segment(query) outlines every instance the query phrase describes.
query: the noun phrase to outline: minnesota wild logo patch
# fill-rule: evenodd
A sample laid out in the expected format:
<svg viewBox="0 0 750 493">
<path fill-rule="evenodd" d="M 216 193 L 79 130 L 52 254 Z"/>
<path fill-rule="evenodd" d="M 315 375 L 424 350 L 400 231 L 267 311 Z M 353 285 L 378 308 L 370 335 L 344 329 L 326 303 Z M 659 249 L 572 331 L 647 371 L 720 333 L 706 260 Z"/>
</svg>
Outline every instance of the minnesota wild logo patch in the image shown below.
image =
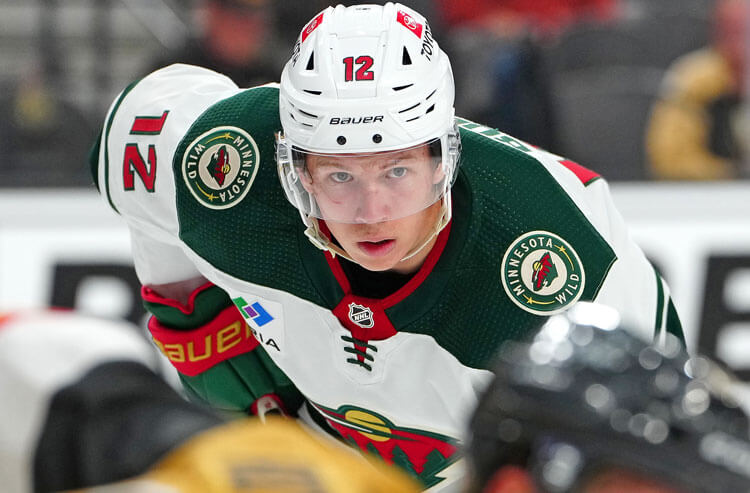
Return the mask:
<svg viewBox="0 0 750 493">
<path fill-rule="evenodd" d="M 188 147 L 183 157 L 182 166 L 182 173 L 186 184 L 193 196 L 206 207 L 214 209 L 226 209 L 234 206 L 244 198 L 252 185 L 258 169 L 259 155 L 257 144 L 248 133 L 237 127 L 225 126 L 211 129 L 194 140 Z"/>
<path fill-rule="evenodd" d="M 398 465 L 428 488 L 445 480 L 443 473 L 446 468 L 458 460 L 460 445 L 457 439 L 429 431 L 398 426 L 383 416 L 373 411 L 350 405 L 344 405 L 334 409 L 311 402 L 313 407 L 346 442 L 390 463 Z"/>
<path fill-rule="evenodd" d="M 575 250 L 559 236 L 546 231 L 534 231 L 523 234 L 513 241 L 505 253 L 502 261 L 501 276 L 504 289 L 512 301 L 523 310 L 539 315 L 548 315 L 561 311 L 579 299 L 584 289 L 585 277 L 583 266 Z"/>
</svg>

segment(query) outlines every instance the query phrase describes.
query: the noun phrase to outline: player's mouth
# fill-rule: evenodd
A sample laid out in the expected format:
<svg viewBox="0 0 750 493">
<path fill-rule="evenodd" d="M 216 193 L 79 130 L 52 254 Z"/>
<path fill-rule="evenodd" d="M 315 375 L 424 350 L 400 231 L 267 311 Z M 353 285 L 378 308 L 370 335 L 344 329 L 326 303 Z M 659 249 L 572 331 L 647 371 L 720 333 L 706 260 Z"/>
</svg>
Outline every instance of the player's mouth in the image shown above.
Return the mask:
<svg viewBox="0 0 750 493">
<path fill-rule="evenodd" d="M 395 246 L 395 239 L 384 239 L 377 241 L 363 241 L 357 242 L 357 246 L 365 253 L 370 256 L 375 257 L 385 256 L 392 251 Z"/>
</svg>

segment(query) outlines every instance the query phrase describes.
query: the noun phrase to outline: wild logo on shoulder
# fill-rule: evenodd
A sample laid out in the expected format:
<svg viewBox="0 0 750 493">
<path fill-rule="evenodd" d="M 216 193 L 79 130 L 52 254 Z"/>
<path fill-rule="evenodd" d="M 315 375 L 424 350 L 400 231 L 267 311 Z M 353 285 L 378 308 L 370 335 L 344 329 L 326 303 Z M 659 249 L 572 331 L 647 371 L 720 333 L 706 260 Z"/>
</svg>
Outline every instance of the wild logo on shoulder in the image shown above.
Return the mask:
<svg viewBox="0 0 750 493">
<path fill-rule="evenodd" d="M 583 266 L 575 250 L 559 236 L 546 231 L 534 231 L 523 234 L 513 241 L 506 251 L 502 261 L 501 279 L 506 293 L 515 304 L 524 310 L 539 315 L 548 315 L 562 310 L 579 299 L 583 292 L 585 281 Z"/>
<path fill-rule="evenodd" d="M 188 147 L 183 157 L 182 170 L 184 180 L 193 197 L 206 207 L 213 209 L 226 209 L 235 206 L 244 198 L 251 187 L 258 169 L 259 153 L 257 145 L 252 137 L 241 128 L 226 126 L 212 129 L 196 138 Z"/>
</svg>

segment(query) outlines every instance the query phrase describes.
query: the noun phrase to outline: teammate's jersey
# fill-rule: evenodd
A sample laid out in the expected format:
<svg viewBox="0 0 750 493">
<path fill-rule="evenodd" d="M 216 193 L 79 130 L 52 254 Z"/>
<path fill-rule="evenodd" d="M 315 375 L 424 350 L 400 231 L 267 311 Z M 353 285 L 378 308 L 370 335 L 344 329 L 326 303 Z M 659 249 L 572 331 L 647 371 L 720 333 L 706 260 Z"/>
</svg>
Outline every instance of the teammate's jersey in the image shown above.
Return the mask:
<svg viewBox="0 0 750 493">
<path fill-rule="evenodd" d="M 441 233 L 420 270 L 401 289 L 381 300 L 354 296 L 339 259 L 316 248 L 306 237 L 298 211 L 288 202 L 279 183 L 274 156 L 274 132 L 279 131 L 278 88 L 274 85 L 239 90 L 229 79 L 207 70 L 178 64 L 156 72 L 128 87 L 112 105 L 103 128 L 96 174 L 100 193 L 130 226 L 136 270 L 142 284 L 164 284 L 203 275 L 230 295 L 261 347 L 307 399 L 310 418 L 336 431 L 346 440 L 412 471 L 428 486 L 450 484 L 442 479 L 453 474 L 466 420 L 490 374 L 487 368 L 496 349 L 505 340 L 526 337 L 550 314 L 568 308 L 577 300 L 593 300 L 615 306 L 629 325 L 649 339 L 669 331 L 682 333 L 665 284 L 627 233 L 623 220 L 613 207 L 606 182 L 587 169 L 484 126 L 458 118 L 463 146 L 459 176 L 452 190 L 453 220 Z M 165 348 L 170 359 L 196 363 L 217 356 L 223 347 L 219 335 L 196 346 Z M 245 410 L 221 389 L 206 388 L 201 396 L 219 408 Z M 221 386 L 216 379 L 206 379 L 204 387 Z"/>
</svg>

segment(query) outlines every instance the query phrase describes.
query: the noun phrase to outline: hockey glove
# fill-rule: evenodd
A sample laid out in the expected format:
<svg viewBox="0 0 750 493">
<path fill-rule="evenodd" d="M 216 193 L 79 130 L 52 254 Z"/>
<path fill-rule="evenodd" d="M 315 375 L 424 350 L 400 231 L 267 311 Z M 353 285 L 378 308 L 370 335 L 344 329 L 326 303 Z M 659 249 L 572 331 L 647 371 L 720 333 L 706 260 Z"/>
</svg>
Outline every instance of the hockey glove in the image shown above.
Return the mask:
<svg viewBox="0 0 750 493">
<path fill-rule="evenodd" d="M 149 321 L 148 327 L 156 345 L 177 370 L 188 395 L 193 399 L 229 413 L 245 413 L 263 416 L 268 413 L 294 415 L 304 399 L 287 377 L 272 361 L 255 339 L 250 328 L 224 291 L 210 282 L 206 282 L 192 292 L 186 305 L 161 296 L 151 288 L 144 286 L 141 293 L 145 306 L 153 315 Z"/>
</svg>

